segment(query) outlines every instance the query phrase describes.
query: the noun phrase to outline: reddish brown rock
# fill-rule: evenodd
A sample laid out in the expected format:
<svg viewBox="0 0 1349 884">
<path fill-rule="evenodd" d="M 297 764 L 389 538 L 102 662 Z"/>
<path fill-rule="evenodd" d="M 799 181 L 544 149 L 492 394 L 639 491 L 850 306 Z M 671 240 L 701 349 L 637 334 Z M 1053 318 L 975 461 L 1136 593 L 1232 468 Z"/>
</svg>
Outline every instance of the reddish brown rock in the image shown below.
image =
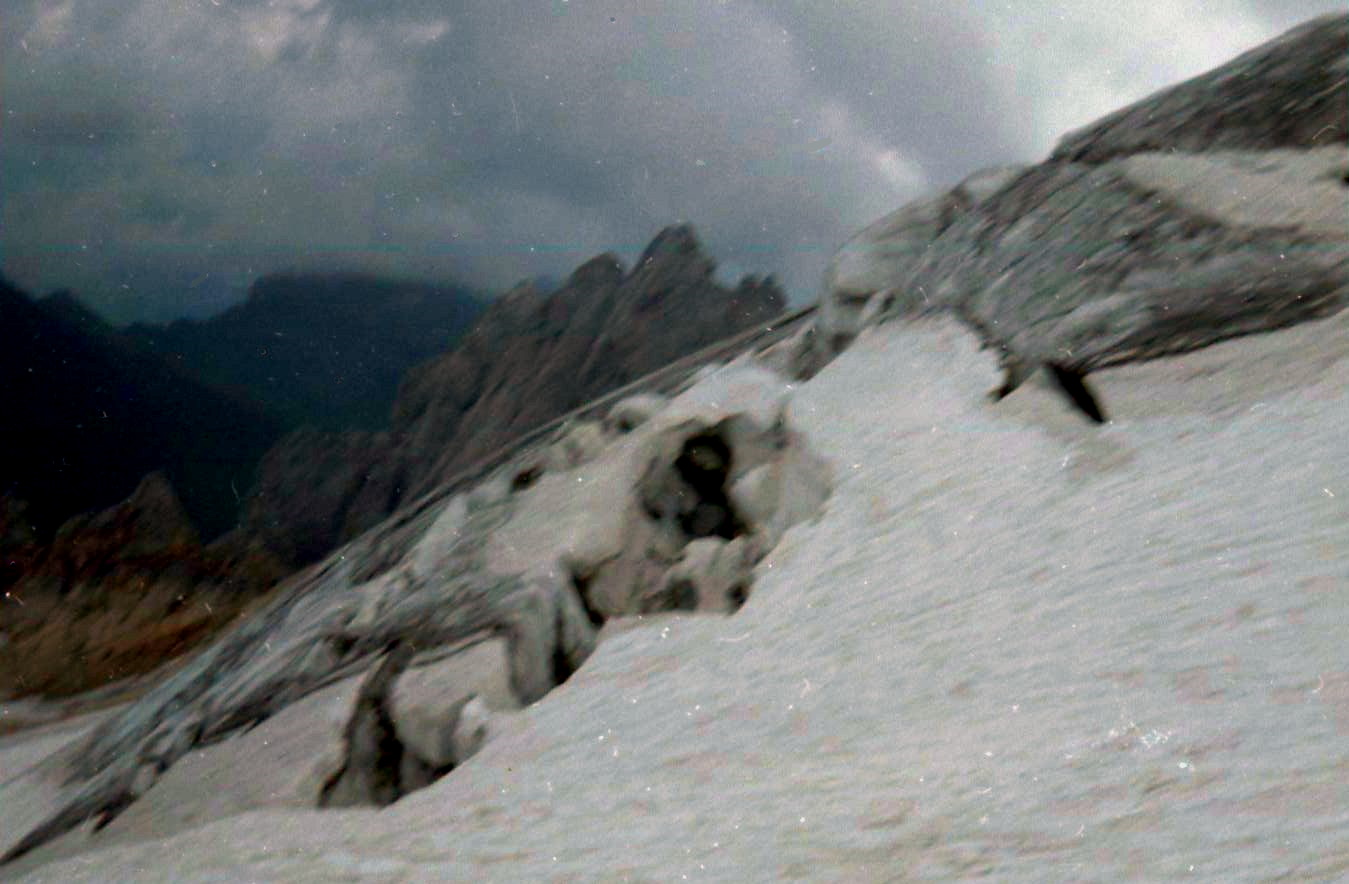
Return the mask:
<svg viewBox="0 0 1349 884">
<path fill-rule="evenodd" d="M 157 472 L 146 477 L 129 499 L 104 511 L 71 518 L 47 546 L 30 545 L 11 549 L 7 561 L 3 627 L 4 642 L 0 642 L 0 697 L 73 694 L 151 670 L 211 637 L 285 573 L 276 559 L 236 531 L 205 548 L 168 480 Z"/>
</svg>

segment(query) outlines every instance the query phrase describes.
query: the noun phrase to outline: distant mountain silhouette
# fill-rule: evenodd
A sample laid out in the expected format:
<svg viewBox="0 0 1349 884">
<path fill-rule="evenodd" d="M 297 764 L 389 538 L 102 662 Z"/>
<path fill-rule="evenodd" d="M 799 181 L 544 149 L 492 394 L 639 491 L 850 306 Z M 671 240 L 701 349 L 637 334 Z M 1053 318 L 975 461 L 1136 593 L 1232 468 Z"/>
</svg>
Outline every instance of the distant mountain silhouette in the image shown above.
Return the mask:
<svg viewBox="0 0 1349 884">
<path fill-rule="evenodd" d="M 25 520 L 44 538 L 71 515 L 108 506 L 130 495 L 147 473 L 162 469 L 181 498 L 185 510 L 207 538 L 226 531 L 236 523 L 238 494 L 249 488 L 256 463 L 285 427 L 256 405 L 209 387 L 126 341 L 67 292 L 36 301 L 0 277 L 0 388 L 4 393 L 0 437 L 0 497 L 26 501 Z"/>
<path fill-rule="evenodd" d="M 244 302 L 207 320 L 180 320 L 164 326 L 137 324 L 124 329 L 125 334 L 202 380 L 265 405 L 290 428 L 306 425 L 324 429 L 375 429 L 385 426 L 403 374 L 412 366 L 452 348 L 482 310 L 483 303 L 462 287 L 385 279 L 360 273 L 303 274 L 283 273 L 257 279 Z"/>
</svg>

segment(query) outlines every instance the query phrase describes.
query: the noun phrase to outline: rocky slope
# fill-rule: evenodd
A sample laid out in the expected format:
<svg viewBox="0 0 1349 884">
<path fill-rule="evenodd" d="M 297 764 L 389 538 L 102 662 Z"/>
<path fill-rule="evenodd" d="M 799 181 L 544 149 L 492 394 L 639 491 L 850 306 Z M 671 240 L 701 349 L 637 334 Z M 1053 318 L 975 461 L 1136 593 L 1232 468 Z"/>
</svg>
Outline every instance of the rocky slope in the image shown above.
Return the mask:
<svg viewBox="0 0 1349 884">
<path fill-rule="evenodd" d="M 394 406 L 392 430 L 404 441 L 407 459 L 415 465 L 407 477 L 411 494 L 419 494 L 516 436 L 603 393 L 649 373 L 708 344 L 776 318 L 785 308 L 785 297 L 771 279 L 744 278 L 734 290 L 721 287 L 713 278 L 715 263 L 704 254 L 691 226 L 680 225 L 661 230 L 628 272 L 613 255 L 601 255 L 580 266 L 557 291 L 545 297 L 529 286 L 510 292 L 461 347 L 410 373 Z"/>
<path fill-rule="evenodd" d="M 172 507 L 142 508 L 145 488 L 157 488 L 176 500 L 169 480 L 157 475 L 114 511 L 137 509 L 116 543 L 84 531 L 93 513 L 73 517 L 50 547 L 43 544 L 30 505 L 13 493 L 0 497 L 0 589 L 12 589 L 15 615 L 0 638 L 0 662 L 10 661 L 0 681 L 0 694 L 64 696 L 147 670 L 207 639 L 280 576 L 329 552 L 337 538 L 355 537 L 394 510 L 404 494 L 407 477 L 424 476 L 435 463 L 417 467 L 418 448 L 396 445 L 390 432 L 327 433 L 307 427 L 290 434 L 266 453 L 243 527 L 205 549 L 195 539 L 160 550 L 149 559 L 118 552 L 118 542 L 133 550 L 183 526 Z M 698 253 L 691 232 L 675 230 L 652 246 L 635 287 L 646 300 L 638 306 L 616 297 L 584 268 L 552 299 L 530 291 L 538 302 L 521 309 L 520 291 L 500 303 L 475 338 L 474 356 L 491 390 L 486 413 L 521 419 L 526 428 L 575 403 L 557 379 L 584 370 L 591 388 L 600 390 L 718 336 L 717 321 L 734 328 L 770 312 L 776 290 L 750 281 L 730 294 L 707 282 L 713 266 Z M 363 277 L 260 280 L 249 302 L 215 320 L 134 331 L 133 339 L 156 333 L 163 337 L 149 342 L 186 348 L 183 364 L 248 362 L 248 347 L 284 345 L 293 352 L 262 367 L 269 371 L 331 342 L 354 366 L 360 359 L 341 349 L 359 338 L 378 357 L 377 341 L 398 334 L 413 310 L 446 293 L 424 287 L 383 287 Z M 66 293 L 40 301 L 41 314 L 59 327 L 177 379 L 180 371 L 161 365 L 142 339 L 127 341 Z M 397 358 L 403 360 L 438 334 L 435 321 L 454 300 L 443 298 Z M 540 304 L 570 345 L 545 357 L 557 329 L 539 327 Z M 669 299 L 709 315 L 702 324 L 671 312 Z M 642 351 L 613 358 L 618 328 Z M 339 342 L 327 341 L 322 332 L 334 319 L 350 325 Z M 545 371 L 509 381 L 536 357 L 551 364 Z M 475 443 L 483 449 L 515 431 L 498 426 Z M 610 372 L 580 366 L 586 357 L 610 359 Z M 419 376 L 418 396 L 435 396 L 436 380 Z M 370 322 L 394 313 L 390 328 L 369 330 Z M 71 360 L 71 346 L 52 344 L 56 358 Z M 163 456 L 164 439 L 144 450 L 145 457 Z M 233 509 L 240 483 L 228 488 L 227 509 Z M 323 393 L 330 399 L 345 395 L 340 385 Z M 174 614 L 164 625 L 156 620 L 181 608 L 193 615 Z M 237 598 L 221 596 L 225 584 L 238 590 Z M 317 329 L 308 327 L 320 314 L 330 314 Z M 225 579 L 235 566 L 244 569 L 237 580 Z M 46 487 L 34 485 L 30 491 L 40 500 Z M 258 515 L 260 499 L 266 501 L 265 518 Z M 451 368 L 466 363 L 461 350 Z M 208 520 L 215 535 L 224 526 Z M 78 666 L 62 662 L 74 654 Z"/>
<path fill-rule="evenodd" d="M 479 300 L 464 288 L 384 279 L 357 273 L 315 274 L 271 274 L 254 282 L 245 301 L 207 320 L 180 320 L 164 326 L 130 325 L 124 334 L 214 386 L 233 391 L 268 408 L 292 428 L 303 425 L 332 430 L 382 428 L 403 375 L 410 367 L 446 351 L 461 337 L 483 308 Z"/>
<path fill-rule="evenodd" d="M 461 291 L 349 276 L 265 278 L 255 285 L 249 301 L 214 319 L 118 332 L 65 291 L 35 301 L 7 286 L 0 289 L 0 376 L 6 395 L 6 424 L 0 438 L 0 589 L 8 593 L 0 631 L 0 696 L 41 695 L 46 699 L 89 690 L 154 668 L 213 635 L 290 569 L 237 527 L 242 493 L 250 487 L 257 462 L 279 437 L 284 423 L 275 415 L 357 423 L 371 407 L 386 413 L 404 368 L 445 348 L 479 308 Z M 283 540 L 303 549 L 303 534 Z"/>
<path fill-rule="evenodd" d="M 714 280 L 715 263 L 703 253 L 692 228 L 682 224 L 660 232 L 630 271 L 613 255 L 601 255 L 583 264 L 555 291 L 546 295 L 527 283 L 496 299 L 456 348 L 410 371 L 399 391 L 388 432 L 333 435 L 306 433 L 289 436 L 265 458 L 246 509 L 246 528 L 298 564 L 308 562 L 382 520 L 404 500 L 415 499 L 474 462 L 501 449 L 506 443 L 590 400 L 714 342 L 775 319 L 785 307 L 785 298 L 771 279 L 747 278 L 730 290 Z"/>
<path fill-rule="evenodd" d="M 925 207 L 863 234 L 840 255 L 819 325 L 759 356 L 776 365 L 801 364 L 807 347 L 852 343 L 805 384 L 774 375 L 748 357 L 697 378 L 680 397 L 623 402 L 600 426 L 574 425 L 467 490 L 443 485 L 292 580 L 268 608 L 145 696 L 0 787 L 0 850 L 23 863 L 108 847 L 37 871 L 46 880 L 380 877 L 414 880 L 704 876 L 730 880 L 1057 877 L 1338 880 L 1349 865 L 1344 739 L 1349 709 L 1342 654 L 1348 567 L 1349 312 L 1342 311 L 1347 240 L 1322 221 L 1349 201 L 1321 187 L 1322 152 L 1349 163 L 1344 141 L 1289 145 L 1298 132 L 1228 162 L 1225 153 L 1132 154 L 1099 167 L 1059 158 L 1016 174 L 971 181 L 942 214 Z M 1174 116 L 1220 128 L 1234 73 L 1250 108 L 1342 79 L 1345 54 L 1310 50 L 1349 35 L 1349 16 L 1321 20 L 1152 102 Z M 885 282 L 859 311 L 838 310 L 849 267 Z M 464 664 L 435 704 L 405 680 L 448 661 Z M 1089 369 L 1106 423 L 1089 425 L 1074 413 Z M 466 698 L 506 687 L 507 698 L 487 713 L 486 744 Z M 1148 286 L 1169 259 L 1185 289 Z M 318 811 L 336 793 L 339 804 L 393 805 L 380 811 Z M 1089 234 L 1142 220 L 1156 223 L 1100 242 Z M 1280 187 L 1249 190 L 1265 174 Z"/>
<path fill-rule="evenodd" d="M 205 547 L 165 476 L 156 472 L 146 477 L 126 501 L 101 512 L 76 516 L 62 526 L 50 543 L 38 544 L 32 535 L 11 537 L 5 559 L 17 568 L 5 585 L 5 617 L 0 623 L 0 699 L 20 695 L 60 696 L 88 690 L 149 671 L 219 631 L 284 574 L 277 561 L 233 534 Z"/>
</svg>

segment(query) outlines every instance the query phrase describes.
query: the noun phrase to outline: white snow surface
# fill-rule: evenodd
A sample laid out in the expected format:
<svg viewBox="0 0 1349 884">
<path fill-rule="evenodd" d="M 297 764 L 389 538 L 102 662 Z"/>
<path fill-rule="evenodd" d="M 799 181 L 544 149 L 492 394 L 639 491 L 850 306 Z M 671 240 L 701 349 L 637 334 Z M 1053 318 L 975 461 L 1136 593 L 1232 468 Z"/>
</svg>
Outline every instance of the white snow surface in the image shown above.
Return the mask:
<svg viewBox="0 0 1349 884">
<path fill-rule="evenodd" d="M 791 390 L 790 420 L 832 464 L 835 489 L 820 520 L 794 527 L 758 569 L 750 602 L 734 617 L 663 616 L 607 638 L 583 668 L 451 776 L 381 811 L 253 811 L 160 841 L 109 848 L 35 869 L 31 881 L 714 881 L 949 879 L 988 874 L 998 881 L 1341 879 L 1349 871 L 1349 322 L 1344 317 L 1091 376 L 1113 421 L 1100 428 L 1069 412 L 1061 398 L 1032 383 L 995 406 L 985 396 L 999 381 L 994 359 L 954 324 L 888 325 L 871 330 L 814 379 Z"/>
<path fill-rule="evenodd" d="M 1307 150 L 1224 151 L 1196 154 L 1146 152 L 1126 157 L 1121 161 L 1125 174 L 1145 189 L 1160 191 L 1199 215 L 1218 218 L 1221 223 L 1251 229 L 1277 227 L 1344 240 L 1349 222 L 1342 178 L 1349 163 L 1349 153 L 1341 146 Z"/>
</svg>

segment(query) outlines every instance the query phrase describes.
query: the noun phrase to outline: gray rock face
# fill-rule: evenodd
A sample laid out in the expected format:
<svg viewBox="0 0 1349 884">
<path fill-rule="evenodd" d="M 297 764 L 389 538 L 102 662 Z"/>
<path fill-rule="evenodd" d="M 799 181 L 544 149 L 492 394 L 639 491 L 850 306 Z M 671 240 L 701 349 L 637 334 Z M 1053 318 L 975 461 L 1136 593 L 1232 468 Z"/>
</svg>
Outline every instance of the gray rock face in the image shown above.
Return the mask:
<svg viewBox="0 0 1349 884">
<path fill-rule="evenodd" d="M 889 292 L 912 308 L 931 301 L 923 289 L 906 278 L 937 240 L 955 223 L 1022 171 L 1024 167 L 1002 167 L 979 171 L 938 197 L 907 205 L 869 226 L 849 240 L 832 259 L 826 273 L 826 291 L 820 302 L 815 347 L 827 360 L 848 346 L 863 326 L 863 311 L 876 294 Z"/>
<path fill-rule="evenodd" d="M 461 347 L 409 374 L 395 406 L 393 432 L 399 437 L 411 494 L 419 494 L 516 437 L 575 407 L 710 344 L 780 315 L 786 301 L 773 280 L 748 278 L 731 291 L 714 281 L 715 263 L 703 253 L 692 227 L 680 225 L 663 230 L 649 245 L 633 269 L 626 272 L 616 257 L 604 254 L 580 266 L 557 292 L 545 297 L 527 287 L 510 294 L 499 307 L 494 304 Z"/>
<path fill-rule="evenodd" d="M 1349 19 L 1342 15 L 1327 15 L 1308 22 L 1218 68 L 1142 100 L 1062 139 L 1050 160 L 1093 164 L 1121 156 L 1145 152 L 1205 152 L 1219 150 L 1266 150 L 1286 147 L 1304 148 L 1342 144 L 1347 140 L 1345 99 L 1346 79 L 1349 75 Z"/>
<path fill-rule="evenodd" d="M 242 523 L 244 530 L 289 564 L 300 565 L 323 557 L 335 544 L 348 541 L 383 519 L 401 499 L 402 485 L 393 455 L 394 447 L 388 434 L 357 431 L 330 434 L 307 428 L 288 434 L 265 456 L 259 466 L 257 479 L 245 502 Z"/>
<path fill-rule="evenodd" d="M 1004 179 L 984 177 L 994 191 L 971 203 L 968 182 L 936 199 L 905 208 L 857 236 L 837 256 L 821 311 L 822 344 L 833 350 L 856 334 L 866 302 L 879 292 L 892 295 L 877 317 L 950 311 L 961 317 L 1002 353 L 1009 374 L 1004 395 L 1039 365 L 1055 364 L 1072 373 L 1198 348 L 1233 336 L 1274 329 L 1339 311 L 1349 296 L 1349 184 L 1349 108 L 1344 100 L 1349 52 L 1349 16 L 1329 16 L 1309 23 L 1209 73 L 1164 91 L 1066 138 L 1049 161 Z"/>
<path fill-rule="evenodd" d="M 1349 286 L 1349 231 L 1323 223 L 1324 214 L 1349 204 L 1349 192 L 1330 179 L 1349 157 L 1341 147 L 1302 152 L 1208 154 L 1201 158 L 1144 154 L 1095 166 L 1050 163 L 1030 170 L 990 200 L 979 213 L 958 221 L 933 251 L 912 271 L 915 284 L 924 286 L 939 304 L 949 305 L 1019 364 L 1058 363 L 1082 370 L 1193 349 L 1230 337 L 1284 326 L 1342 309 Z M 1307 218 L 1279 211 L 1285 199 L 1303 203 Z M 1236 193 L 1242 211 L 1218 203 Z"/>
</svg>

